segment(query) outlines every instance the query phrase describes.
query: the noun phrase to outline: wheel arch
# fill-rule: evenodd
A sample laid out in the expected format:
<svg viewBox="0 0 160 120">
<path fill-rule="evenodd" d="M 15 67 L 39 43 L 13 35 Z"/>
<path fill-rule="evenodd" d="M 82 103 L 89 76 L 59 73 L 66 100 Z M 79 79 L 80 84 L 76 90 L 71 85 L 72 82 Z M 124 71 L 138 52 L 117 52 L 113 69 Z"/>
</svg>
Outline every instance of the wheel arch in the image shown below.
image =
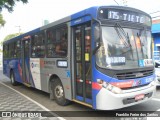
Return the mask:
<svg viewBox="0 0 160 120">
<path fill-rule="evenodd" d="M 64 86 L 62 82 L 62 81 L 58 75 L 54 74 L 50 76 L 48 84 L 48 90 L 50 94 L 50 99 L 52 99 L 50 100 L 55 99 L 56 103 L 62 106 L 68 105 L 70 102 L 70 100 L 66 98 Z M 60 99 L 55 96 L 55 90 L 54 92 L 55 85 L 56 85 L 59 84 L 62 86 L 63 92 L 63 97 L 62 95 Z"/>
<path fill-rule="evenodd" d="M 60 81 L 62 85 L 63 85 L 61 80 L 59 76 L 55 74 L 52 74 L 49 79 L 48 84 L 48 90 L 50 94 L 50 84 L 55 81 L 58 80 Z"/>
</svg>

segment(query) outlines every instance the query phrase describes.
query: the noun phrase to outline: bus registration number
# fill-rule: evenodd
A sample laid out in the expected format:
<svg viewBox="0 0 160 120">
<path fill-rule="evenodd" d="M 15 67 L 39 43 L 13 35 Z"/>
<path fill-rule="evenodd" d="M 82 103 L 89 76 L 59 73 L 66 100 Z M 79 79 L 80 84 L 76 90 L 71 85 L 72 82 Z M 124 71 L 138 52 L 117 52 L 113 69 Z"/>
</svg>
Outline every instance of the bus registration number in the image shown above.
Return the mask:
<svg viewBox="0 0 160 120">
<path fill-rule="evenodd" d="M 141 95 L 136 95 L 135 98 L 136 101 L 143 99 L 145 96 L 144 94 L 139 94 Z"/>
</svg>

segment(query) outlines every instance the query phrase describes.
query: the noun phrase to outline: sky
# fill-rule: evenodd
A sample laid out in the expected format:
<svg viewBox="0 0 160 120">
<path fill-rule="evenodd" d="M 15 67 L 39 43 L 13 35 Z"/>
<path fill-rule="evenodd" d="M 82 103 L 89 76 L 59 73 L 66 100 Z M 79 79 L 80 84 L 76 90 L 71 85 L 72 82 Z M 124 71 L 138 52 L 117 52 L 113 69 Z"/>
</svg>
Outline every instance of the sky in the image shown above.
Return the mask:
<svg viewBox="0 0 160 120">
<path fill-rule="evenodd" d="M 116 5 L 118 4 L 123 6 L 126 5 L 130 7 L 136 8 L 148 13 L 152 13 L 156 11 L 160 11 L 160 0 L 116 0 L 117 2 L 117 3 L 113 0 L 28 0 L 28 4 L 16 3 L 13 13 L 9 13 L 7 10 L 3 9 L 2 13 L 6 23 L 4 27 L 0 27 L 0 41 L 2 41 L 7 35 L 15 33 L 18 33 L 19 31 L 24 33 L 30 31 L 43 25 L 43 20 L 48 20 L 50 23 L 54 21 L 70 15 L 84 9 L 88 8 L 92 6 L 107 5 Z M 158 13 L 155 14 L 160 14 L 160 12 Z M 128 1 L 126 2 L 123 1 Z"/>
</svg>

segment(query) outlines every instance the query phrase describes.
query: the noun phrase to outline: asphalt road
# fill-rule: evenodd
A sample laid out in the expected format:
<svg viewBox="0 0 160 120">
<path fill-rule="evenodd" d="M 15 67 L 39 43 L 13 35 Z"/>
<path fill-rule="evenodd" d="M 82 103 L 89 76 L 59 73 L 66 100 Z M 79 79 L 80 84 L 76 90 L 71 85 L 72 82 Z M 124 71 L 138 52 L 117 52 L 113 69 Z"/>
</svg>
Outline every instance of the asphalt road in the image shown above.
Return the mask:
<svg viewBox="0 0 160 120">
<path fill-rule="evenodd" d="M 2 72 L 0 69 L 0 81 L 13 88 L 18 91 L 34 100 L 44 106 L 48 109 L 52 111 L 86 111 L 85 113 L 86 115 L 91 116 L 87 111 L 92 110 L 92 109 L 76 103 L 71 103 L 71 104 L 67 106 L 63 106 L 63 107 L 58 105 L 52 100 L 49 99 L 49 94 L 38 90 L 33 88 L 29 88 L 23 85 L 13 86 L 10 84 L 10 80 L 4 76 L 3 77 Z M 144 103 L 139 104 L 134 106 L 129 107 L 117 110 L 118 111 L 155 111 L 160 110 L 160 88 L 157 88 L 157 91 L 155 97 L 151 100 Z M 125 118 L 112 118 L 100 117 L 104 114 L 107 114 L 108 111 L 103 111 L 101 112 L 102 113 L 98 112 L 97 117 L 83 117 L 83 120 L 112 120 L 110 119 L 116 120 L 120 120 Z M 59 113 L 59 116 L 65 116 L 64 118 L 68 120 L 74 120 L 75 118 L 75 117 L 70 117 L 70 115 L 66 115 L 69 113 L 65 112 L 61 112 L 63 113 Z M 82 120 L 81 116 L 77 117 L 76 118 L 76 120 Z"/>
</svg>

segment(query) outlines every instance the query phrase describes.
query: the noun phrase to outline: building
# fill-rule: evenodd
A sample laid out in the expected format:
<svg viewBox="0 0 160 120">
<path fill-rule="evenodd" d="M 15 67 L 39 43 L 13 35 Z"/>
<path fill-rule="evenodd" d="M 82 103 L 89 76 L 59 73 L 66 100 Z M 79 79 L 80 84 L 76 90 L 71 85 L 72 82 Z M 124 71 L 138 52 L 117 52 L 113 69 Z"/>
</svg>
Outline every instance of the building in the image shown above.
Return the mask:
<svg viewBox="0 0 160 120">
<path fill-rule="evenodd" d="M 160 19 L 158 20 L 153 20 L 152 23 L 152 34 L 154 42 L 154 51 L 160 51 Z"/>
<path fill-rule="evenodd" d="M 153 20 L 152 23 L 152 32 L 154 47 L 154 59 L 156 60 L 160 60 L 160 19 L 156 19 L 158 20 Z"/>
</svg>

